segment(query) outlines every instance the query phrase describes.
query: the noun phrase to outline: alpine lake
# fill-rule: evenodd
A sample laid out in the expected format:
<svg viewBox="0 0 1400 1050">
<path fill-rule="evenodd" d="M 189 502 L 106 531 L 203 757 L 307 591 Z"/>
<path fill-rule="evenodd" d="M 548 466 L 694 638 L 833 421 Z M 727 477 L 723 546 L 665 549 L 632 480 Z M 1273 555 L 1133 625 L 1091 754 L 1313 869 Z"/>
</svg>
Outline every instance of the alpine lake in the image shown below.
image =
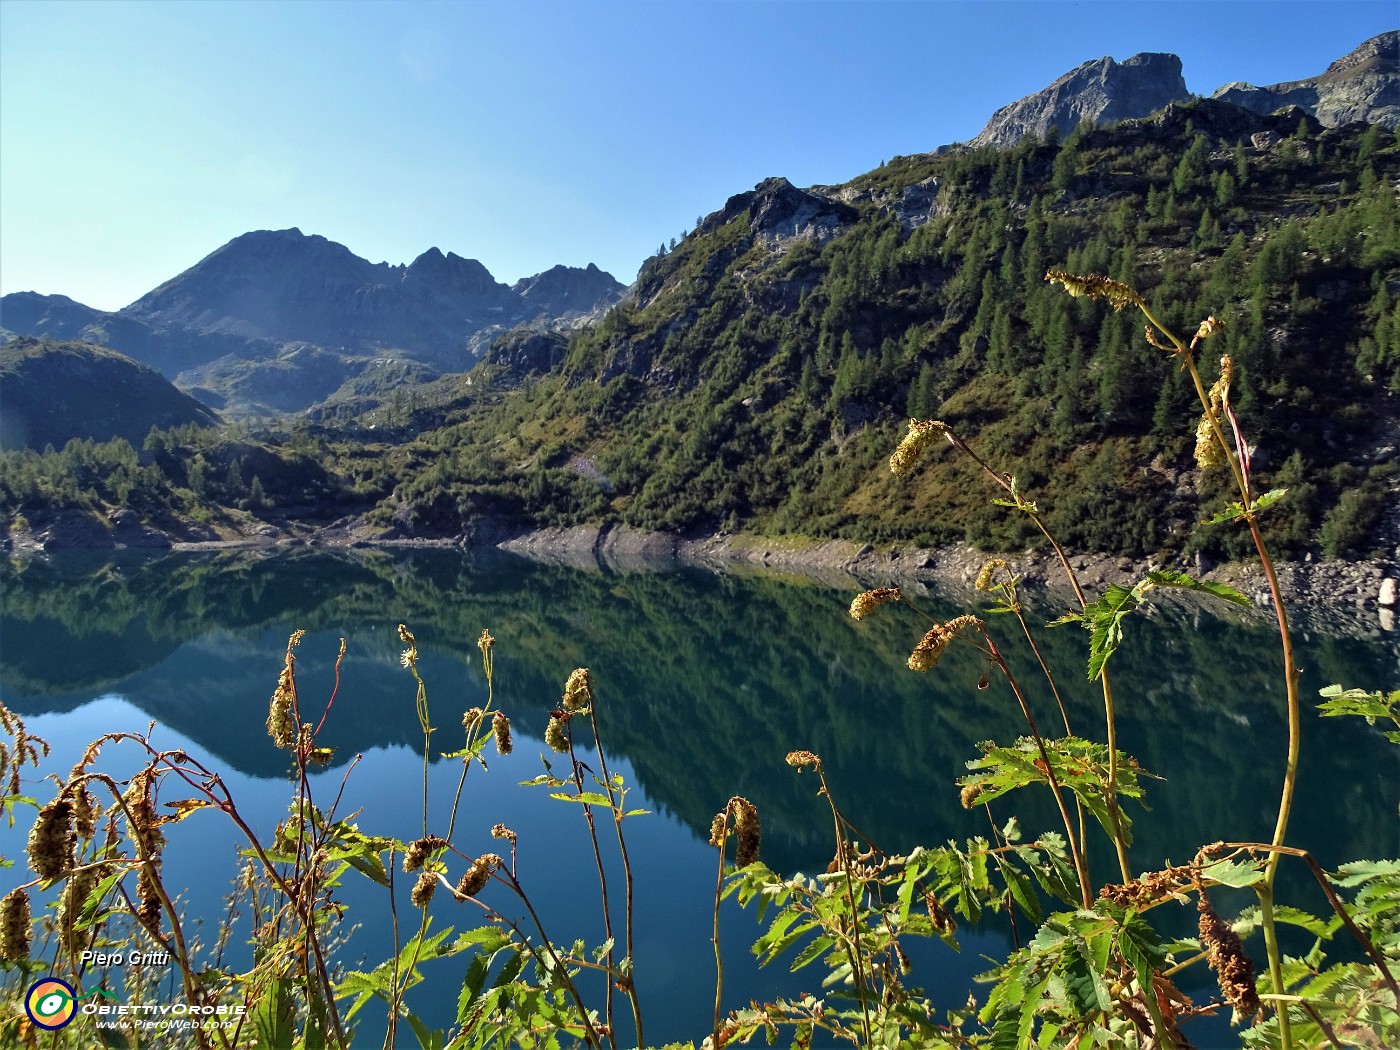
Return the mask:
<svg viewBox="0 0 1400 1050">
<path fill-rule="evenodd" d="M 268 842 L 294 794 L 289 754 L 272 743 L 264 727 L 291 631 L 305 629 L 295 663 L 302 714 L 314 722 L 336 697 L 315 743 L 335 749 L 331 763 L 310 777 L 315 801 L 368 832 L 415 840 L 424 828 L 424 743 L 397 625 L 415 633 L 432 726 L 427 774 L 428 830 L 444 835 L 462 771 L 462 713 L 488 699 L 478 639 L 485 628 L 495 637 L 494 701 L 513 723 L 514 751 L 468 771 L 452 840 L 465 856 L 507 851 L 489 829 L 503 822 L 518 834 L 518 875 L 555 944 L 603 941 L 597 871 L 581 808 L 521 782 L 568 764 L 541 741 L 570 671 L 589 667 L 609 768 L 628 784 L 627 807 L 650 811 L 623 822 L 635 878 L 635 977 L 649 1044 L 702 1039 L 710 1032 L 716 983 L 711 924 L 718 855 L 707 842 L 711 820 L 733 794 L 750 798 L 762 817 L 762 860 L 780 873 L 822 873 L 834 854 L 830 814 L 816 778 L 784 763 L 789 750 L 820 754 L 841 811 L 887 853 L 991 833 L 985 809 L 963 810 L 956 781 L 985 739 L 1009 745 L 1026 729 L 1004 680 L 980 689 L 987 662 L 971 646 L 955 643 L 930 674 L 911 673 L 904 661 L 927 626 L 908 609 L 889 606 L 856 623 L 846 610 L 862 586 L 758 572 L 558 566 L 491 551 L 429 550 L 299 551 L 58 556 L 11 562 L 0 571 L 0 699 L 54 748 L 38 772 L 27 768 L 24 791 L 42 803 L 92 739 L 106 732 L 146 733 L 157 748 L 183 750 L 221 775 L 245 820 Z M 1276 629 L 1268 618 L 1162 601 L 1128 623 L 1125 642 L 1112 659 L 1121 748 L 1161 780 L 1145 779 L 1147 811 L 1131 801 L 1136 872 L 1189 861 L 1203 843 L 1271 838 L 1287 745 Z M 1317 690 L 1332 683 L 1371 690 L 1397 687 L 1397 636 L 1347 637 L 1304 624 L 1298 632 L 1305 721 L 1300 787 L 1288 841 L 1330 865 L 1400 853 L 1400 764 L 1379 731 L 1360 720 L 1317 717 Z M 242 862 L 232 822 L 211 808 L 169 826 L 163 874 L 209 960 Z M 959 928 L 960 952 L 936 940 L 906 944 L 915 965 L 908 979 L 946 1008 L 988 991 L 974 980 L 1030 934 L 999 916 Z M 725 1010 L 822 988 L 823 964 L 788 972 L 796 951 L 761 969 L 749 949 L 764 927 L 730 898 L 721 910 Z M 351 871 L 336 896 L 345 906 L 336 963 L 368 971 L 395 951 L 387 889 Z M 1085 675 L 1086 633 L 1074 625 L 1036 633 L 1079 735 L 1103 739 L 1102 695 Z M 407 1005 L 431 1027 L 450 1027 L 470 953 L 429 962 Z M 990 623 L 1028 692 L 1042 730 L 1054 736 L 1061 718 L 1012 618 Z M 992 803 L 998 827 L 1015 814 L 1027 839 L 1062 826 L 1047 792 L 1030 788 Z M 22 854 L 32 811 L 21 805 L 16 826 L 0 828 L 0 893 L 30 879 Z M 482 910 L 441 890 L 431 904 L 432 931 L 482 926 Z M 1327 907 L 1309 875 L 1285 864 L 1279 897 L 1319 914 Z M 973 599 L 913 585 L 920 607 L 940 619 L 979 609 Z M 106 745 L 95 767 L 126 779 L 146 761 L 137 745 Z M 1237 1045 L 1224 1010 L 1185 1029 L 1200 1047 Z M 605 813 L 599 828 L 621 942 L 621 865 Z M 1199 1003 L 1219 997 L 1212 974 L 1200 964 L 1177 976 L 1183 990 Z M 383 1043 L 384 1011 L 373 1003 L 358 1016 L 357 1047 Z M 1193 936 L 1196 912 L 1190 903 L 1156 909 L 1154 923 Z M 251 965 L 245 903 L 222 963 Z M 394 880 L 401 938 L 417 927 L 408 875 Z M 512 917 L 524 916 L 519 902 L 495 885 L 482 898 Z M 1220 893 L 1215 903 L 1228 915 L 1254 902 L 1248 892 Z M 630 1037 L 630 1012 L 618 1000 L 619 1043 Z M 171 779 L 160 790 L 161 805 L 188 795 Z M 1105 848 L 1092 857 L 1100 883 L 1113 863 Z M 1048 606 L 1029 615 L 1033 626 L 1066 611 Z M 600 1010 L 601 984 L 580 985 Z M 406 1024 L 398 1045 L 417 1045 Z M 452 881 L 466 864 L 451 856 Z"/>
</svg>

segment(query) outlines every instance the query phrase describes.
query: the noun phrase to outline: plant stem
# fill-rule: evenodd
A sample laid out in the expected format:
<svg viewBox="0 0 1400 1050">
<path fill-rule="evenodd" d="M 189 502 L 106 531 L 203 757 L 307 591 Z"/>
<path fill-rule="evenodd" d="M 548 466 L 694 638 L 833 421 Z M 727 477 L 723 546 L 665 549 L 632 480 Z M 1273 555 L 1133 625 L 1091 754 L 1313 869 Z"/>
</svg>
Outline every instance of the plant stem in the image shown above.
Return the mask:
<svg viewBox="0 0 1400 1050">
<path fill-rule="evenodd" d="M 729 829 L 730 807 L 726 804 L 718 852 L 718 866 L 714 901 L 712 935 L 716 969 L 716 982 L 714 1002 L 713 1031 L 714 1045 L 719 1046 L 719 1032 L 721 1012 L 721 999 L 723 980 L 723 968 L 720 944 L 720 907 L 722 893 L 726 843 Z"/>
<path fill-rule="evenodd" d="M 850 913 L 852 942 L 847 945 L 847 953 L 851 962 L 857 993 L 862 1006 L 865 1046 L 872 1046 L 872 1032 L 866 983 L 863 969 L 858 916 L 850 863 L 841 817 L 824 775 L 824 771 L 819 764 L 816 769 L 822 784 L 821 793 L 826 797 L 833 816 L 838 858 L 844 875 L 847 903 Z"/>
<path fill-rule="evenodd" d="M 1099 676 L 1104 696 L 1106 732 L 1109 765 L 1106 798 L 1113 840 L 1123 882 L 1132 881 L 1117 795 L 1118 751 L 1116 745 L 1116 721 L 1110 681 L 1105 668 Z M 1087 607 L 1087 598 L 1063 548 L 1045 524 L 1035 504 L 1026 500 L 1012 483 L 1011 476 L 998 474 L 960 438 L 950 430 L 945 430 L 945 436 L 958 449 L 971 457 L 993 481 L 1011 495 L 1017 507 L 1027 515 L 1054 550 L 1081 607 Z M 1088 885 L 1088 873 L 1081 812 L 1080 858 L 1083 865 L 1080 879 Z M 1074 836 L 1070 830 L 1071 842 Z"/>
<path fill-rule="evenodd" d="M 1190 375 L 1214 438 L 1223 451 L 1241 497 L 1242 516 L 1248 526 L 1269 586 L 1280 633 L 1288 726 L 1288 742 L 1285 773 L 1272 845 L 1276 848 L 1283 846 L 1292 809 L 1301 744 L 1301 718 L 1298 691 L 1298 676 L 1287 615 L 1273 563 L 1259 529 L 1245 463 L 1226 439 L 1216 410 L 1196 368 L 1193 351 L 1200 338 L 1200 333 L 1188 345 L 1158 321 L 1145 303 L 1139 306 L 1149 322 L 1170 340 Z M 1280 855 L 1275 851 L 1266 863 L 1263 883 L 1255 889 L 1261 902 L 1261 918 L 1269 961 L 1271 980 L 1276 996 L 1286 992 L 1282 975 L 1282 960 L 1278 945 L 1273 912 L 1273 891 Z M 1278 1009 L 1280 1042 L 1284 1050 L 1291 1050 L 1293 1043 L 1287 1006 Z"/>
<path fill-rule="evenodd" d="M 616 1049 L 616 1039 L 613 1024 L 613 983 L 611 975 L 614 968 L 614 936 L 612 928 L 607 880 L 591 806 L 583 802 L 582 807 L 588 828 L 598 874 L 605 936 L 610 946 L 607 954 L 609 977 L 606 983 L 605 1000 L 605 1020 L 610 1044 Z M 572 733 L 569 742 L 574 784 L 581 795 L 584 790 L 581 771 L 582 765 L 574 754 Z"/>
<path fill-rule="evenodd" d="M 632 1009 L 638 1047 L 645 1047 L 640 1006 L 635 987 L 635 962 L 633 936 L 634 896 L 634 880 L 628 852 L 622 828 L 624 798 L 620 791 L 614 799 L 614 784 L 607 762 L 598 726 L 596 714 L 597 705 L 595 700 L 589 703 L 589 716 L 603 780 L 611 805 L 618 844 L 624 872 L 625 896 L 625 938 L 626 960 L 629 966 L 624 987 Z"/>
<path fill-rule="evenodd" d="M 1082 905 L 1087 909 L 1092 905 L 1091 885 L 1083 853 L 1076 843 L 1076 837 L 1048 751 L 1024 696 L 1011 670 L 997 649 L 989 634 L 982 628 L 981 633 L 987 647 L 987 652 L 996 664 L 1011 687 L 1038 748 L 1044 765 L 1047 781 L 1062 816 L 1080 884 Z"/>
<path fill-rule="evenodd" d="M 1122 829 L 1117 793 L 1118 755 L 1116 740 L 1116 722 L 1112 689 L 1107 669 L 1100 668 L 1100 679 L 1104 699 L 1108 758 L 1108 775 L 1109 785 L 1105 797 L 1113 832 L 1112 836 L 1123 881 L 1132 881 L 1125 839 Z"/>
</svg>

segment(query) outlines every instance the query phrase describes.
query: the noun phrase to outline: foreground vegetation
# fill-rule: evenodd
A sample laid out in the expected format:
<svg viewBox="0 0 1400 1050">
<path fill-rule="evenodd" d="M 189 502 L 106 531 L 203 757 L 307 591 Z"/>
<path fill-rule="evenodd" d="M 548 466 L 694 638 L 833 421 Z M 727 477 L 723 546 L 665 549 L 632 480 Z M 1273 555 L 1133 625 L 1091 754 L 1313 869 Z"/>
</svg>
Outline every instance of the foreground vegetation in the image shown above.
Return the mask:
<svg viewBox="0 0 1400 1050">
<path fill-rule="evenodd" d="M 1135 868 L 1130 854 L 1149 775 L 1116 746 L 1117 718 L 1110 665 L 1132 616 L 1158 588 L 1183 588 L 1242 604 L 1240 593 L 1165 570 L 1090 597 L 1062 559 L 1081 606 L 1058 622 L 1088 628 L 1087 677 L 1103 691 L 1102 738 L 1075 735 L 1052 673 L 1034 693 L 1002 652 L 1018 637 L 1039 654 L 1011 565 L 992 558 L 977 581 L 991 608 L 929 624 L 907 659 L 911 672 L 932 673 L 951 645 L 972 646 L 985 662 L 980 688 L 1006 688 L 1025 716 L 1025 737 L 981 744 L 960 781 L 962 805 L 987 810 L 990 835 L 893 856 L 881 850 L 840 805 L 821 756 L 798 747 L 786 761 L 813 780 L 829 809 L 834 858 L 816 879 L 771 871 L 761 860 L 761 816 L 749 800 L 735 795 L 715 814 L 709 840 L 716 850 L 714 1047 L 762 1035 L 801 1046 L 840 1041 L 862 1046 L 1189 1046 L 1181 1026 L 1199 1014 L 1231 1009 L 1245 1045 L 1287 1048 L 1393 1044 L 1400 1035 L 1400 860 L 1356 860 L 1330 872 L 1288 841 L 1302 741 L 1302 706 L 1287 610 L 1278 589 L 1263 524 L 1292 494 L 1260 486 L 1235 396 L 1231 355 L 1206 372 L 1198 356 L 1223 336 L 1221 322 L 1209 316 L 1188 340 L 1176 335 L 1134 288 L 1113 279 L 1051 271 L 1048 278 L 1076 298 L 1146 315 L 1151 345 L 1181 368 L 1201 403 L 1193 455 L 1200 469 L 1234 491 L 1213 516 L 1213 527 L 1239 526 L 1268 580 L 1279 634 L 1278 710 L 1289 728 L 1275 830 L 1270 840 L 1204 842 L 1190 862 Z M 0 947 L 21 1011 L 0 1019 L 10 1042 L 48 1045 L 129 1044 L 132 1032 L 56 1023 L 65 1009 L 96 994 L 83 984 L 82 954 L 141 938 L 177 963 L 185 1003 L 210 1011 L 238 1003 L 228 1026 L 189 1026 L 187 1037 L 198 1046 L 347 1047 L 371 1003 L 387 1016 L 386 1048 L 406 1042 L 406 1027 L 421 1047 L 647 1045 L 633 949 L 634 883 L 624 826 L 642 813 L 626 806 L 627 782 L 609 769 L 592 678 L 584 667 L 569 672 L 543 738 L 560 760 L 527 784 L 577 809 L 588 829 L 606 937 L 600 945 L 558 944 L 539 921 L 516 850 L 518 831 L 497 825 L 501 851 L 467 856 L 452 841 L 471 768 L 512 749 L 511 722 L 494 697 L 494 639 L 483 631 L 478 642 L 489 690 L 484 705 L 465 712 L 461 776 L 445 828 L 430 827 L 427 772 L 433 720 L 414 635 L 401 625 L 402 665 L 414 681 L 424 764 L 423 823 L 394 838 L 367 835 L 338 814 L 339 799 L 313 799 L 308 771 L 332 757 L 317 739 L 336 701 L 333 693 L 319 721 L 297 692 L 295 633 L 268 710 L 267 732 L 295 763 L 291 816 L 264 842 L 248 827 L 215 771 L 128 733 L 99 737 L 43 806 L 21 794 L 21 773 L 45 748 L 5 711 L 8 813 L 38 807 L 26 850 L 35 879 L 4 898 Z M 253 968 L 242 972 L 210 964 L 193 951 L 174 895 L 160 877 L 167 827 L 211 808 L 227 816 L 247 842 L 242 892 L 253 921 Z M 987 973 L 987 997 L 941 1015 L 917 986 L 906 944 L 916 937 L 956 942 L 958 917 L 971 924 L 998 912 L 1029 923 L 1036 931 Z M 753 946 L 762 961 L 824 966 L 823 995 L 761 1002 L 724 1014 L 719 902 L 728 895 L 755 906 L 768 925 Z M 889 461 L 893 476 L 909 477 L 933 444 L 946 440 L 998 494 L 994 502 L 1063 550 L 1047 513 L 991 456 L 944 421 L 915 420 Z M 397 940 L 394 955 L 369 971 L 337 966 L 338 885 L 359 876 L 386 888 Z M 423 968 L 449 956 L 467 963 L 454 1027 L 432 1032 L 407 1005 Z M 1324 689 L 1323 713 L 1393 723 L 1386 737 L 1400 745 L 1400 692 Z M 1027 790 L 1051 795 L 1060 823 L 1029 838 L 999 800 Z M 1319 914 L 1274 899 L 1283 862 L 1311 873 L 1327 908 Z M 1199 915 L 1197 937 L 1172 937 L 1153 927 L 1156 908 L 1191 899 Z M 123 783 L 100 771 L 101 750 L 120 743 L 147 751 L 145 768 Z M 849 608 L 854 619 L 916 606 L 897 588 L 862 592 Z M 1219 999 L 1194 1004 L 1176 988 L 1177 974 L 1203 965 L 1219 979 Z M 479 911 L 483 924 L 460 934 L 431 920 L 446 900 Z M 31 918 L 29 889 L 58 888 L 61 901 L 53 917 Z M 1302 956 L 1284 955 L 1278 926 L 1298 926 L 1316 940 Z M 1258 899 L 1231 923 L 1220 917 L 1219 902 L 1242 891 Z M 414 915 L 400 916 L 393 889 L 400 872 L 411 877 Z M 1110 846 L 1112 875 L 1094 874 L 1092 842 L 1101 834 Z M 1260 968 L 1246 944 L 1257 933 L 1264 944 Z M 39 973 L 52 975 L 25 998 L 22 985 Z M 138 975 L 127 1002 L 147 1003 Z M 590 998 L 584 980 L 598 975 L 604 988 Z M 1046 733 L 1048 710 L 1065 735 Z"/>
</svg>

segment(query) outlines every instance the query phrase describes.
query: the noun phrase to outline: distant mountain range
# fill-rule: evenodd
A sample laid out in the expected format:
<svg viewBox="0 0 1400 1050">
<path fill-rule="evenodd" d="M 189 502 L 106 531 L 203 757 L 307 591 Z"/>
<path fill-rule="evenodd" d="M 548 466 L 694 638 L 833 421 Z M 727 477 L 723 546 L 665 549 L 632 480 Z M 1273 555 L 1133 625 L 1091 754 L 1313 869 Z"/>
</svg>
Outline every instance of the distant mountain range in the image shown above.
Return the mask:
<svg viewBox="0 0 1400 1050">
<path fill-rule="evenodd" d="M 240 412 L 299 411 L 323 400 L 364 373 L 378 359 L 409 357 L 421 365 L 420 376 L 463 371 L 472 366 L 495 334 L 512 327 L 567 328 L 607 308 L 621 297 L 625 286 L 592 264 L 585 268 L 557 266 L 509 286 L 496 281 L 480 262 L 432 248 L 407 265 L 372 264 L 324 237 L 291 230 L 250 232 L 233 240 L 124 309 L 110 313 L 93 309 L 64 296 L 20 292 L 0 298 L 0 326 L 12 333 L 101 344 L 155 368 L 214 407 Z"/>
</svg>

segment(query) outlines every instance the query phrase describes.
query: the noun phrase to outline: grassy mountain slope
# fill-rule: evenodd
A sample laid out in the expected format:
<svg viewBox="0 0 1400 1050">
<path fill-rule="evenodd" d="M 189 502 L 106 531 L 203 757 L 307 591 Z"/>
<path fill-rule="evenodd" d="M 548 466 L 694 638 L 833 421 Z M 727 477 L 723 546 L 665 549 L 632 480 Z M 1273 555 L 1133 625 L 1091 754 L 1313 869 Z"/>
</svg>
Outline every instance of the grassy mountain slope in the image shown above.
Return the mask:
<svg viewBox="0 0 1400 1050">
<path fill-rule="evenodd" d="M 1326 130 L 1297 114 L 1262 118 L 1216 102 L 1173 107 L 1157 118 L 1012 148 L 902 158 L 823 195 L 855 210 L 822 238 L 788 237 L 752 217 L 770 203 L 758 192 L 738 214 L 716 213 L 669 254 L 644 266 L 635 299 L 572 344 L 561 368 L 512 390 L 492 389 L 492 364 L 479 368 L 472 393 L 419 422 L 428 429 L 405 449 L 407 471 L 376 514 L 412 532 L 453 532 L 484 516 L 561 523 L 603 518 L 661 530 L 753 529 L 932 544 L 963 537 L 991 547 L 1029 541 L 1025 528 L 988 503 L 988 490 L 969 464 L 946 456 L 910 480 L 893 479 L 883 465 L 909 416 L 939 416 L 1042 499 L 1057 529 L 1073 546 L 1138 554 L 1227 542 L 1194 529 L 1221 480 L 1197 473 L 1189 453 L 1197 410 L 1181 376 L 1143 340 L 1138 319 L 1068 297 L 1041 280 L 1047 267 L 1102 272 L 1139 286 L 1170 323 L 1187 330 L 1212 313 L 1230 326 L 1215 348 L 1237 361 L 1236 400 L 1267 482 L 1294 486 L 1294 497 L 1273 523 L 1284 543 L 1321 545 L 1335 553 L 1366 545 L 1395 483 L 1396 394 L 1400 392 L 1400 326 L 1396 304 L 1400 236 L 1394 186 L 1400 158 L 1394 135 L 1359 126 Z"/>
<path fill-rule="evenodd" d="M 0 448 L 62 446 L 70 439 L 121 437 L 139 443 L 153 427 L 167 428 L 192 423 L 207 427 L 217 424 L 217 416 L 207 407 L 174 387 L 153 369 L 103 347 L 86 343 L 17 337 L 0 347 L 0 381 L 3 385 L 3 403 L 0 407 Z"/>
</svg>

